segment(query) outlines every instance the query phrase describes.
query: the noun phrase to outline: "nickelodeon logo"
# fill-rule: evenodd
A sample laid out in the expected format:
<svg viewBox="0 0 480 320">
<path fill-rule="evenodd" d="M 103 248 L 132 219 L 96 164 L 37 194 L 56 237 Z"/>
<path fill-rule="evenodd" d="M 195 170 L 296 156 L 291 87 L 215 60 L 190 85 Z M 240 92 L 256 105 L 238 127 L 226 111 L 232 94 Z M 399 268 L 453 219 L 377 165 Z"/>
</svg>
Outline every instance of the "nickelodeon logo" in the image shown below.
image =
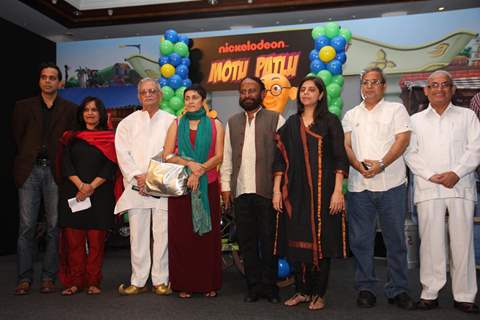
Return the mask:
<svg viewBox="0 0 480 320">
<path fill-rule="evenodd" d="M 263 39 L 257 42 L 251 42 L 249 39 L 247 42 L 238 44 L 231 44 L 227 42 L 223 45 L 218 48 L 218 53 L 222 54 L 227 53 L 235 53 L 242 52 L 257 51 L 274 49 L 278 49 L 287 48 L 288 44 L 283 40 L 277 41 L 266 41 Z"/>
</svg>

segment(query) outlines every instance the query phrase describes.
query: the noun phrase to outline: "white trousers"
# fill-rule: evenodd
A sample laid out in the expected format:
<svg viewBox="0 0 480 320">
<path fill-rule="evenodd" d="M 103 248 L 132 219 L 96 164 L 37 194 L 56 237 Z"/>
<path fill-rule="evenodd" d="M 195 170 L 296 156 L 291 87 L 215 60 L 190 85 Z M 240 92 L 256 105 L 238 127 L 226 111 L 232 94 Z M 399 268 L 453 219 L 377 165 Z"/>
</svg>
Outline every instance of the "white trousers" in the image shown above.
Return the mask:
<svg viewBox="0 0 480 320">
<path fill-rule="evenodd" d="M 168 211 L 160 209 L 132 209 L 128 211 L 129 216 L 130 234 L 131 258 L 132 273 L 131 278 L 131 284 L 141 288 L 145 286 L 151 270 L 152 285 L 168 284 L 169 280 L 168 261 Z M 151 227 L 153 236 L 153 257 L 150 251 L 151 247 L 150 241 L 151 237 Z"/>
<path fill-rule="evenodd" d="M 448 222 L 448 228 L 450 240 L 450 271 L 452 282 L 452 288 L 454 299 L 459 302 L 474 302 L 477 290 L 477 286 L 474 251 L 473 234 L 473 224 L 474 202 L 460 198 L 448 198 L 424 201 L 417 204 L 419 223 L 419 233 L 421 241 L 420 248 L 420 280 L 423 288 L 421 295 L 422 299 L 432 300 L 438 298 L 438 293 L 446 283 L 446 257 L 445 214 L 447 208 L 449 213 Z"/>
</svg>

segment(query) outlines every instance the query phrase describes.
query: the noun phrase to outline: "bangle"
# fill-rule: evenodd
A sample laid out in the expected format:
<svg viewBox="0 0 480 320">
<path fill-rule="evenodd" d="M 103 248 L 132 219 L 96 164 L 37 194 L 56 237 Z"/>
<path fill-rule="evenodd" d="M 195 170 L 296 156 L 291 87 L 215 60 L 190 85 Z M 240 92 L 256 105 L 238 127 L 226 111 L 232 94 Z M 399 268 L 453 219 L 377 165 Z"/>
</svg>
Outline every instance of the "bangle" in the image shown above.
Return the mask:
<svg viewBox="0 0 480 320">
<path fill-rule="evenodd" d="M 274 190 L 273 194 L 276 195 L 281 195 L 281 192 L 275 192 Z"/>
<path fill-rule="evenodd" d="M 82 189 L 85 184 L 83 182 L 81 183 L 80 184 L 80 188 L 79 186 L 78 190 L 82 190 Z"/>
</svg>

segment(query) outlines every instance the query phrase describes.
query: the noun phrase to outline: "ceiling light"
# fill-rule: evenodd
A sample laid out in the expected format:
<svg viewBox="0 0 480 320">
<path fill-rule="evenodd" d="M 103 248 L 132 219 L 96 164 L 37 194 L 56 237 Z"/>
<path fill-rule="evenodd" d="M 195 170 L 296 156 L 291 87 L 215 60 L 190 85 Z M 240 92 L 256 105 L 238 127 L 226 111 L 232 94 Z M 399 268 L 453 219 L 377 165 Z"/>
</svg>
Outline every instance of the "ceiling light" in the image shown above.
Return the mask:
<svg viewBox="0 0 480 320">
<path fill-rule="evenodd" d="M 108 9 L 107 12 L 108 16 L 112 16 L 113 14 L 113 9 Z"/>
<path fill-rule="evenodd" d="M 255 1 L 253 0 L 247 0 L 248 5 L 249 4 L 251 4 Z"/>
<path fill-rule="evenodd" d="M 208 4 L 213 5 L 211 6 L 218 4 L 218 0 L 207 0 Z"/>
<path fill-rule="evenodd" d="M 445 9 L 445 7 L 441 6 L 443 7 L 439 7 L 438 10 L 439 11 L 444 11 Z"/>
<path fill-rule="evenodd" d="M 57 0 L 51 0 L 51 3 L 55 5 L 57 4 Z"/>
<path fill-rule="evenodd" d="M 78 10 L 74 10 L 73 13 L 75 16 L 80 16 L 81 14 L 82 13 Z"/>
</svg>

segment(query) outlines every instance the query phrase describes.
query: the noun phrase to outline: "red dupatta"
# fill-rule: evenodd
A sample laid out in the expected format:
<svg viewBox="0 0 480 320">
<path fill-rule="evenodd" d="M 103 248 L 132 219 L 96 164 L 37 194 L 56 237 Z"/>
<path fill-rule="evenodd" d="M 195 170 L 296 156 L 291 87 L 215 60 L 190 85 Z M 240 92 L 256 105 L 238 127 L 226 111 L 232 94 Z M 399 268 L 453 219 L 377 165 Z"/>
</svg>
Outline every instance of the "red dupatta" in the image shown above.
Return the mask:
<svg viewBox="0 0 480 320">
<path fill-rule="evenodd" d="M 113 130 L 103 130 L 101 131 L 66 131 L 60 139 L 59 151 L 57 150 L 56 168 L 58 177 L 61 177 L 60 170 L 61 172 L 61 159 L 63 152 L 63 146 L 68 145 L 74 138 L 83 140 L 99 150 L 108 159 L 118 165 L 115 149 L 114 139 L 115 135 Z M 116 172 L 114 183 L 114 191 L 115 199 L 118 200 L 123 191 L 123 178 L 119 169 Z"/>
</svg>

